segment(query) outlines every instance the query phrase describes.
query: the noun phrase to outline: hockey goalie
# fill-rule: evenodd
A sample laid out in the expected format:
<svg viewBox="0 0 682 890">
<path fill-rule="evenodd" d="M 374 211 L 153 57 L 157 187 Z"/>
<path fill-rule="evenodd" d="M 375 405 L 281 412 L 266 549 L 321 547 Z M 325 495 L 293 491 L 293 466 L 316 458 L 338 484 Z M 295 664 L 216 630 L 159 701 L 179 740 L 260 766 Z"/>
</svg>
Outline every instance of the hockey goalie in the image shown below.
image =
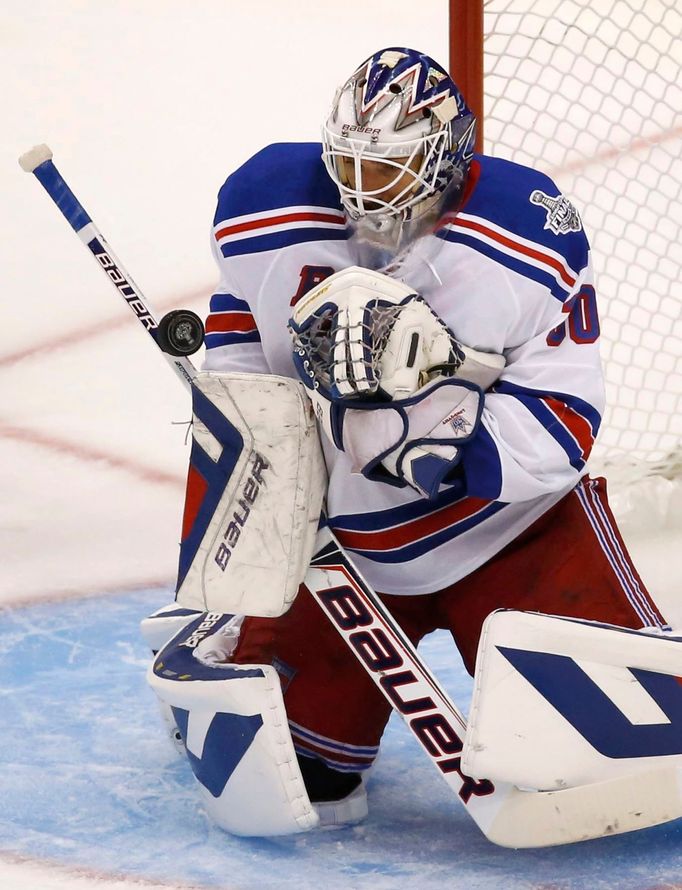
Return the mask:
<svg viewBox="0 0 682 890">
<path fill-rule="evenodd" d="M 271 144 L 230 175 L 219 193 L 212 242 L 222 281 L 210 301 L 204 369 L 193 386 L 193 439 L 186 497 L 176 603 L 145 620 L 143 630 L 156 654 L 148 675 L 212 819 L 237 835 L 277 835 L 357 822 L 367 815 L 367 780 L 392 706 L 409 716 L 416 701 L 381 679 L 405 660 L 401 651 L 436 629 L 448 629 L 475 684 L 467 738 L 451 737 L 449 763 L 477 789 L 480 826 L 493 838 L 492 819 L 513 789 L 519 833 L 504 835 L 510 845 L 555 843 L 658 823 L 681 815 L 678 772 L 682 747 L 682 650 L 634 567 L 609 510 L 604 480 L 587 476 L 586 463 L 604 411 L 597 304 L 588 243 L 578 212 L 545 174 L 504 160 L 473 154 L 475 119 L 444 67 L 413 49 L 392 47 L 371 55 L 337 91 L 319 143 Z M 370 624 L 340 583 L 327 582 L 344 602 L 335 626 L 316 601 L 310 561 L 332 534 L 401 631 L 347 639 L 338 631 Z M 583 835 L 575 828 L 596 798 L 570 792 L 599 786 L 612 799 L 621 827 L 602 821 Z M 570 800 L 573 829 L 548 835 L 535 803 L 549 795 L 553 812 Z M 420 724 L 423 748 L 438 747 L 437 722 Z"/>
</svg>

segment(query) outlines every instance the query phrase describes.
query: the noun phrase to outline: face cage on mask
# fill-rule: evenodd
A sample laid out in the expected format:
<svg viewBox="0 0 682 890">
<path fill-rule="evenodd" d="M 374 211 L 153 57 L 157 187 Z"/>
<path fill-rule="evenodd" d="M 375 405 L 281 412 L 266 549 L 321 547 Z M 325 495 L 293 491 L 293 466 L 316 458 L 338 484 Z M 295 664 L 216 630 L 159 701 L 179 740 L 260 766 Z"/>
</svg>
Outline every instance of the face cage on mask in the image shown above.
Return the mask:
<svg viewBox="0 0 682 890">
<path fill-rule="evenodd" d="M 408 142 L 395 144 L 366 142 L 336 135 L 325 126 L 323 133 L 324 137 L 323 160 L 329 174 L 339 190 L 342 201 L 350 212 L 358 216 L 398 216 L 426 199 L 436 191 L 439 170 L 450 139 L 449 129 Z M 395 169 L 397 174 L 391 181 L 374 190 L 363 190 L 362 185 L 362 161 L 382 163 Z M 353 162 L 355 187 L 348 186 L 343 180 L 339 161 L 342 157 Z M 380 196 L 395 186 L 404 177 L 407 182 L 398 194 L 386 201 Z M 423 153 L 424 157 L 418 171 L 410 167 L 414 158 Z M 374 206 L 365 207 L 366 202 Z"/>
</svg>

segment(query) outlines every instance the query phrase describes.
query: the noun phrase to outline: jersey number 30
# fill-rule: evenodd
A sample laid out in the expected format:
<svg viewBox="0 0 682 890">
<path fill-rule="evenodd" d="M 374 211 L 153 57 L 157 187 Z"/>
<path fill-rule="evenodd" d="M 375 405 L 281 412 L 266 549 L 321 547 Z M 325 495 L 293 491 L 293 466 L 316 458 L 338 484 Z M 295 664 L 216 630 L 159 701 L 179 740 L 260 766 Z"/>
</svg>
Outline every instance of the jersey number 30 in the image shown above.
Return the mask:
<svg viewBox="0 0 682 890">
<path fill-rule="evenodd" d="M 567 320 L 550 331 L 547 337 L 547 345 L 552 346 L 559 346 L 564 340 L 568 332 L 572 341 L 578 344 L 594 343 L 600 335 L 600 330 L 595 291 L 593 287 L 585 285 L 578 294 L 567 300 L 563 307 L 563 312 L 568 314 Z"/>
</svg>

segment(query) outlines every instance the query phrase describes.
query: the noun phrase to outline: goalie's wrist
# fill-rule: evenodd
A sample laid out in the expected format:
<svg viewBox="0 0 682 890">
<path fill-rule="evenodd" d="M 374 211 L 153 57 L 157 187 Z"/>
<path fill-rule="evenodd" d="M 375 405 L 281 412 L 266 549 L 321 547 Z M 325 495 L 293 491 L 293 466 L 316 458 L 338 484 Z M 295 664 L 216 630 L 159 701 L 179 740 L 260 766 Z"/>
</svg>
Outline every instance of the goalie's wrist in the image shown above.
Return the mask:
<svg viewBox="0 0 682 890">
<path fill-rule="evenodd" d="M 437 496 L 453 474 L 461 459 L 462 453 L 460 448 L 452 445 L 439 445 L 428 440 L 418 444 L 410 443 L 403 449 L 396 466 L 398 476 L 423 496 L 431 500 Z"/>
<path fill-rule="evenodd" d="M 450 447 L 449 455 L 435 453 L 429 450 L 426 442 L 419 445 L 409 442 L 399 450 L 399 455 L 396 460 L 394 454 L 383 461 L 376 460 L 363 469 L 363 475 L 369 480 L 403 488 L 409 486 L 426 498 L 433 500 L 443 491 L 456 485 L 461 487 L 464 495 L 465 475 L 462 460 L 463 452 L 461 448 Z"/>
</svg>

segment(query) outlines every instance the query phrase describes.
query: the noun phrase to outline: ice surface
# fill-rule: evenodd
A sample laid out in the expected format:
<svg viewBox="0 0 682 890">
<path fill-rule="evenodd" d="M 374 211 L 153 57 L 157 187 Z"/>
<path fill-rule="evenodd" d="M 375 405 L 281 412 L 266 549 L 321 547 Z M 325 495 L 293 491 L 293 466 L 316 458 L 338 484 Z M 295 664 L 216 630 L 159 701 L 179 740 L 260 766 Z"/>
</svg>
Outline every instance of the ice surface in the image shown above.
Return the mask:
<svg viewBox="0 0 682 890">
<path fill-rule="evenodd" d="M 53 862 L 61 866 L 86 865 L 92 875 L 118 873 L 137 879 L 239 890 L 292 890 L 322 886 L 330 890 L 393 890 L 400 887 L 526 890 L 532 888 L 641 890 L 682 876 L 682 821 L 627 836 L 607 838 L 570 847 L 531 851 L 508 851 L 488 843 L 423 756 L 401 721 L 392 719 L 382 744 L 382 753 L 369 781 L 370 817 L 358 827 L 273 839 L 237 839 L 212 826 L 204 816 L 189 768 L 162 733 L 153 695 L 143 680 L 149 656 L 137 633 L 138 620 L 168 600 L 170 593 L 157 589 L 17 608 L 0 615 L 0 675 L 2 679 L 3 742 L 0 753 L 3 811 L 0 815 L 1 848 L 20 856 Z M 422 652 L 462 708 L 468 707 L 471 685 L 447 633 L 437 633 L 426 639 Z"/>
<path fill-rule="evenodd" d="M 361 828 L 278 841 L 236 841 L 204 821 L 184 765 L 162 747 L 152 699 L 142 680 L 146 654 L 138 639 L 137 620 L 164 601 L 175 572 L 186 459 L 187 396 L 34 178 L 21 171 L 16 158 L 37 143 L 48 142 L 60 169 L 158 312 L 181 305 L 203 311 L 215 277 L 207 240 L 216 194 L 226 174 L 261 146 L 274 140 L 315 140 L 334 87 L 353 65 L 381 45 L 411 44 L 447 59 L 446 0 L 421 2 L 417 16 L 413 0 L 347 0 L 333 5 L 312 0 L 224 2 L 213 0 L 118 0 L 98 4 L 75 0 L 35 0 L 30 5 L 4 4 L 0 32 L 2 236 L 3 320 L 0 344 L 0 552 L 2 556 L 0 648 L 3 743 L 0 747 L 0 885 L 3 890 L 204 886 L 254 890 L 267 887 L 391 888 L 403 886 L 644 888 L 681 878 L 678 826 L 561 850 L 515 854 L 492 848 L 455 804 L 400 725 L 391 725 L 371 791 L 372 816 Z M 680 548 L 659 540 L 636 544 L 645 579 L 673 609 L 681 610 L 675 584 Z M 428 642 L 426 653 L 465 703 L 469 688 L 444 636 Z"/>
</svg>

